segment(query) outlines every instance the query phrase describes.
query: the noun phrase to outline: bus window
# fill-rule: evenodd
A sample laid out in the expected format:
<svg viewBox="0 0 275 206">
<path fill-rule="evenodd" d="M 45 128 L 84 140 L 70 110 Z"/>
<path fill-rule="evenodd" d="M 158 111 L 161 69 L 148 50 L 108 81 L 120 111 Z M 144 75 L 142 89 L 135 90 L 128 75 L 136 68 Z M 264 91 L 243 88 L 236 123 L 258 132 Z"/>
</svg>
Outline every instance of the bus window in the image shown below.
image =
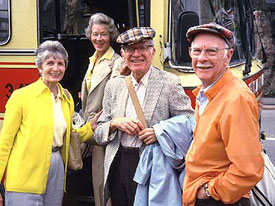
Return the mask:
<svg viewBox="0 0 275 206">
<path fill-rule="evenodd" d="M 190 45 L 185 36 L 188 29 L 193 26 L 199 25 L 199 18 L 198 13 L 199 3 L 198 1 L 178 0 L 172 0 L 171 7 L 171 22 L 170 32 L 171 50 L 171 54 L 173 62 L 176 66 L 183 66 L 188 68 L 188 66 L 191 71 L 191 60 L 189 56 L 189 52 L 188 48 Z"/>
<path fill-rule="evenodd" d="M 146 26 L 146 27 L 150 26 L 150 1 L 148 0 L 139 0 L 138 4 L 139 14 L 139 26 L 142 27 Z"/>
<path fill-rule="evenodd" d="M 10 37 L 10 5 L 10 1 L 8 0 L 0 0 L 0 45 L 4 45 L 5 44 L 9 41 Z"/>
<path fill-rule="evenodd" d="M 239 10 L 238 2 L 235 0 L 227 0 L 222 2 L 218 0 L 213 0 L 209 1 L 211 9 L 212 16 L 214 16 L 214 21 L 224 26 L 234 32 L 235 36 L 235 40 L 236 42 L 234 52 L 231 63 L 235 63 L 244 62 L 245 60 L 244 52 L 245 48 L 244 49 L 243 45 L 246 45 L 246 37 L 240 35 L 245 35 L 247 31 L 243 30 L 243 32 L 241 28 L 245 26 L 241 25 L 242 14 L 243 16 L 242 11 Z"/>
<path fill-rule="evenodd" d="M 198 1 L 178 0 L 172 0 L 171 9 L 171 28 L 170 26 L 171 55 L 174 65 L 179 66 L 191 66 L 191 60 L 188 55 L 188 46 L 190 46 L 185 37 L 185 34 L 188 28 L 197 24 L 203 24 L 211 22 L 215 22 L 229 29 L 234 32 L 236 42 L 233 56 L 230 65 L 239 64 L 244 62 L 251 57 L 248 57 L 255 54 L 255 46 L 252 9 L 249 4 L 242 4 L 237 0 L 202 0 Z"/>
</svg>

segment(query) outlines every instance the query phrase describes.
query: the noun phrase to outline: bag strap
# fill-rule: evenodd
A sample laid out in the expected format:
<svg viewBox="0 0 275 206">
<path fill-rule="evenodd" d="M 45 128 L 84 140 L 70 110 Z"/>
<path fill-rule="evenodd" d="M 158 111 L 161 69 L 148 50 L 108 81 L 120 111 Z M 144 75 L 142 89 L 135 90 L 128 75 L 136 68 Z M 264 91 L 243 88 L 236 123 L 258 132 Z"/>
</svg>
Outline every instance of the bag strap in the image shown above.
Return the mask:
<svg viewBox="0 0 275 206">
<path fill-rule="evenodd" d="M 67 89 L 63 89 L 63 90 L 69 101 L 70 101 L 70 95 L 68 90 Z M 69 107 L 71 110 L 70 104 L 69 102 Z"/>
<path fill-rule="evenodd" d="M 67 89 L 63 89 L 63 90 L 69 101 L 70 101 L 70 95 L 68 90 Z M 69 103 L 69 107 L 70 109 L 70 105 Z"/>
<path fill-rule="evenodd" d="M 135 91 L 131 80 L 131 76 L 129 75 L 125 77 L 126 84 L 130 95 L 136 111 L 138 119 L 139 119 L 145 128 L 147 128 L 147 123 L 144 116 L 141 106 Z"/>
<path fill-rule="evenodd" d="M 63 89 L 65 94 L 70 101 L 70 96 L 68 90 L 67 89 Z"/>
<path fill-rule="evenodd" d="M 268 198 L 264 193 L 264 191 L 261 191 L 260 188 L 256 187 L 258 186 L 256 184 L 251 190 L 252 193 L 255 197 L 261 204 L 261 205 L 266 206 L 272 206 L 272 204 L 268 199 Z"/>
</svg>

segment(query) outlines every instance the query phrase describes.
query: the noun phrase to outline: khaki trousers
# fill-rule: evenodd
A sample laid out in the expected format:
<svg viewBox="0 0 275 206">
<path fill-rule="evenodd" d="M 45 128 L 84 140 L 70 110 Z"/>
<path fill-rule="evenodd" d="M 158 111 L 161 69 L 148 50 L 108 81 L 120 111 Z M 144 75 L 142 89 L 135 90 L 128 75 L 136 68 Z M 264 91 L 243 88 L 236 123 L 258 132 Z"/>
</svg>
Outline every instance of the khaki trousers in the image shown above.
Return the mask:
<svg viewBox="0 0 275 206">
<path fill-rule="evenodd" d="M 104 174 L 104 164 L 105 148 L 100 146 L 94 145 L 93 144 L 92 153 L 92 175 L 93 187 L 95 202 L 95 206 L 102 206 L 103 204 L 103 194 Z M 111 201 L 108 201 L 108 202 L 107 206 L 112 206 Z"/>
</svg>

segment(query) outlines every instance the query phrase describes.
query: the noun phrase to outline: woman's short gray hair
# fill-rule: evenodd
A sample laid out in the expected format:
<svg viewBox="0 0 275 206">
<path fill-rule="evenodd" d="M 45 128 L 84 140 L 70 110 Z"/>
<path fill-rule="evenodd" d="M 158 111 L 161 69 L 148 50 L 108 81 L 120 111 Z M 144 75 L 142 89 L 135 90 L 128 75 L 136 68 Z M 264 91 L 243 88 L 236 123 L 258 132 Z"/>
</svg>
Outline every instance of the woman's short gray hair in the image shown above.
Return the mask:
<svg viewBox="0 0 275 206">
<path fill-rule="evenodd" d="M 42 65 L 45 60 L 51 57 L 64 59 L 63 60 L 65 61 L 65 66 L 67 69 L 68 63 L 68 54 L 66 50 L 61 43 L 57 41 L 48 40 L 39 45 L 39 46 L 36 53 L 36 64 L 39 70 L 41 70 Z"/>
<path fill-rule="evenodd" d="M 89 23 L 86 29 L 85 30 L 85 34 L 88 39 L 91 39 L 92 27 L 95 23 L 96 24 L 102 25 L 103 24 L 107 26 L 107 29 L 110 34 L 111 40 L 114 42 L 116 42 L 116 40 L 119 34 L 118 30 L 115 24 L 114 25 L 114 20 L 110 17 L 102 13 L 94 13 L 90 18 Z"/>
</svg>

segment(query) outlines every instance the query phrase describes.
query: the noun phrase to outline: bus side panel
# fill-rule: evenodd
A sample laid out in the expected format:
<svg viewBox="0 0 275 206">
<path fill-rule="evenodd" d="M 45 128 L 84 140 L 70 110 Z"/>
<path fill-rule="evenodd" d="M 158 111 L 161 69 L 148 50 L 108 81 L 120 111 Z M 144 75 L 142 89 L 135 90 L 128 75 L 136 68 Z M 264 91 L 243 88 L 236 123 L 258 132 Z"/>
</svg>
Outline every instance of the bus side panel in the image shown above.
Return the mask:
<svg viewBox="0 0 275 206">
<path fill-rule="evenodd" d="M 164 68 L 163 61 L 163 45 L 167 42 L 168 34 L 168 8 L 169 10 L 168 3 L 170 1 L 165 0 L 163 1 L 155 0 L 151 0 L 151 14 L 150 19 L 151 23 L 151 27 L 155 29 L 156 33 L 156 35 L 154 39 L 156 52 L 153 61 L 153 65 L 159 68 Z"/>
<path fill-rule="evenodd" d="M 10 3 L 11 31 L 10 35 L 11 35 L 10 41 L 6 44 L 0 46 L 0 131 L 2 126 L 2 122 L 4 118 L 5 105 L 12 92 L 16 89 L 20 88 L 37 80 L 39 76 L 38 71 L 35 64 L 35 52 L 37 48 L 38 42 L 38 25 L 37 12 L 38 0 L 11 0 Z"/>
<path fill-rule="evenodd" d="M 17 89 L 27 85 L 33 82 L 39 78 L 38 70 L 36 69 L 30 69 L 26 68 L 22 69 L 20 68 L 12 69 L 14 68 L 9 68 L 7 69 L 0 69 L 0 112 L 4 114 L 5 109 L 5 105 L 8 99 L 11 95 L 13 91 Z"/>
<path fill-rule="evenodd" d="M 14 1 L 12 0 L 11 3 L 11 39 L 9 43 L 5 46 L 2 46 L 0 49 L 25 50 L 34 50 L 37 48 L 38 42 L 37 37 L 38 39 L 38 32 L 37 27 L 38 29 L 37 20 L 37 7 L 36 0 L 18 0 Z"/>
<path fill-rule="evenodd" d="M 38 69 L 30 68 L 0 68 L 0 130 L 1 130 L 3 118 L 4 118 L 5 106 L 6 103 L 11 95 L 13 91 L 17 89 L 27 85 L 35 81 L 39 78 L 39 74 Z"/>
</svg>

